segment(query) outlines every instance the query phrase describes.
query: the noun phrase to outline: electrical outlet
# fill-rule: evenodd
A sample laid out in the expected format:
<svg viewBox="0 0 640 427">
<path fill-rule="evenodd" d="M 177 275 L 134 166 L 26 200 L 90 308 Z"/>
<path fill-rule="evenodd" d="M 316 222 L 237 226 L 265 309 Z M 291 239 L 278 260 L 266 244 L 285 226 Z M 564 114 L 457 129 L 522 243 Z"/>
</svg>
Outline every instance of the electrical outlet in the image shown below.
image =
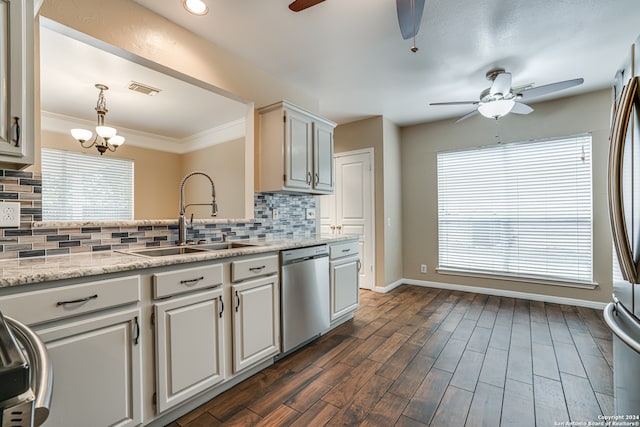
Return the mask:
<svg viewBox="0 0 640 427">
<path fill-rule="evenodd" d="M 272 211 L 272 220 L 276 220 L 279 219 L 279 213 L 277 209 L 275 208 L 273 208 Z"/>
<path fill-rule="evenodd" d="M 427 273 L 427 265 L 425 264 L 421 264 L 420 268 L 420 272 L 423 273 Z"/>
<path fill-rule="evenodd" d="M 0 227 L 20 227 L 20 203 L 14 202 L 0 202 Z"/>
<path fill-rule="evenodd" d="M 305 212 L 305 216 L 307 220 L 314 219 L 316 218 L 316 212 L 314 208 L 306 208 Z"/>
</svg>

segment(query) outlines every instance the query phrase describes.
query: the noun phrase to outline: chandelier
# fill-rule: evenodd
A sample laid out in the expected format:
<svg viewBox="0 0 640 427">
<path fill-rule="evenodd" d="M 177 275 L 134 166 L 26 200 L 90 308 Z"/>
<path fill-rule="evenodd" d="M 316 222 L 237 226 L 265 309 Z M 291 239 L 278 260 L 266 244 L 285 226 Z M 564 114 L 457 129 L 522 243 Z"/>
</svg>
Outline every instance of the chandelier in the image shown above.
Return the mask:
<svg viewBox="0 0 640 427">
<path fill-rule="evenodd" d="M 98 97 L 97 104 L 95 109 L 98 116 L 98 124 L 95 128 L 96 134 L 92 141 L 93 132 L 85 129 L 71 129 L 71 135 L 80 143 L 83 148 L 90 148 L 95 146 L 101 155 L 108 150 L 112 152 L 116 151 L 117 147 L 121 145 L 125 142 L 125 138 L 119 135 L 116 135 L 117 131 L 115 128 L 104 125 L 105 116 L 108 111 L 106 107 L 106 101 L 104 95 L 104 91 L 108 90 L 107 86 L 103 84 L 95 84 L 95 87 L 100 91 Z"/>
</svg>

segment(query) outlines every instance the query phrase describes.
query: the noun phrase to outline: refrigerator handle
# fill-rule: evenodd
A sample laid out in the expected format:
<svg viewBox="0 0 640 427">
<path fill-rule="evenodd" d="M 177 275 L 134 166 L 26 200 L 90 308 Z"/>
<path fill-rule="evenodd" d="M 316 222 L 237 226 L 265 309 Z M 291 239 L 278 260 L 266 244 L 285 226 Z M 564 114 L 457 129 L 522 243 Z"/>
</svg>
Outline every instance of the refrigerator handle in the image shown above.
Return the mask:
<svg viewBox="0 0 640 427">
<path fill-rule="evenodd" d="M 638 271 L 634 259 L 628 232 L 626 228 L 623 205 L 623 187 L 622 166 L 624 147 L 629 123 L 637 91 L 639 77 L 633 77 L 623 89 L 619 105 L 616 111 L 612 128 L 609 156 L 609 171 L 608 175 L 610 220 L 614 245 L 618 258 L 622 275 L 625 280 L 634 283 L 638 283 Z"/>
<path fill-rule="evenodd" d="M 610 303 L 605 307 L 603 315 L 605 322 L 612 332 L 628 346 L 636 352 L 640 354 L 640 343 L 626 333 L 626 332 L 618 323 L 615 317 L 617 315 L 625 318 L 628 322 L 632 322 L 635 326 L 635 328 L 640 328 L 640 324 L 634 318 L 627 310 L 624 306 L 614 299 L 615 302 Z"/>
</svg>

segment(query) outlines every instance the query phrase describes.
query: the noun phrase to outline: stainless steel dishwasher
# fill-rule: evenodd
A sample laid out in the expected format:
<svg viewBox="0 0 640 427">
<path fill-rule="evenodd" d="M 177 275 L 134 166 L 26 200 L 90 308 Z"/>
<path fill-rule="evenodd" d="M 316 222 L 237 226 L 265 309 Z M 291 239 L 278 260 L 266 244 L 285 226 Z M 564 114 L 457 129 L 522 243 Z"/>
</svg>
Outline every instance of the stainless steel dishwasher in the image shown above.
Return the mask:
<svg viewBox="0 0 640 427">
<path fill-rule="evenodd" d="M 281 252 L 281 321 L 282 353 L 275 358 L 280 358 L 317 337 L 328 330 L 330 325 L 328 249 L 326 245 L 315 246 L 284 251 Z"/>
</svg>

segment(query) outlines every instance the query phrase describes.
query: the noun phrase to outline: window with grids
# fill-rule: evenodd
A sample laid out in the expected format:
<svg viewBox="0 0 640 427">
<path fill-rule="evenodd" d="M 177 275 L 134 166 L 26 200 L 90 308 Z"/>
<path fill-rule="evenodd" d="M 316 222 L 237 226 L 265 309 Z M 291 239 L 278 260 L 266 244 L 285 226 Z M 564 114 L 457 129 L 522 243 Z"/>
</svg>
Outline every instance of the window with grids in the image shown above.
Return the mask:
<svg viewBox="0 0 640 427">
<path fill-rule="evenodd" d="M 134 162 L 131 160 L 42 148 L 42 198 L 43 220 L 133 220 L 133 188 Z"/>
<path fill-rule="evenodd" d="M 567 282 L 592 283 L 592 190 L 591 135 L 583 135 L 569 138 L 504 144 L 458 151 L 442 152 L 437 154 L 439 269 L 462 272 L 489 274 Z"/>
</svg>

